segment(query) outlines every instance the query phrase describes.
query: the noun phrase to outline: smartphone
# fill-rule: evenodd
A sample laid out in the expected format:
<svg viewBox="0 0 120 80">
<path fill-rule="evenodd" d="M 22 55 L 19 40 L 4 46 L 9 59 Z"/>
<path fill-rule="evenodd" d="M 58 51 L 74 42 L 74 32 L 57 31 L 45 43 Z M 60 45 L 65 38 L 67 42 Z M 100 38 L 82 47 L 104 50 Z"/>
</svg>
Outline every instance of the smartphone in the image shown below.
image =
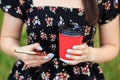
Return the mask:
<svg viewBox="0 0 120 80">
<path fill-rule="evenodd" d="M 14 52 L 19 53 L 27 54 L 34 55 L 45 56 L 49 55 L 44 51 L 40 52 L 41 51 L 29 51 L 17 49 L 15 49 Z"/>
<path fill-rule="evenodd" d="M 32 51 L 28 51 L 17 49 L 15 49 L 14 52 L 19 53 L 30 54 L 35 55 L 37 53 Z"/>
</svg>

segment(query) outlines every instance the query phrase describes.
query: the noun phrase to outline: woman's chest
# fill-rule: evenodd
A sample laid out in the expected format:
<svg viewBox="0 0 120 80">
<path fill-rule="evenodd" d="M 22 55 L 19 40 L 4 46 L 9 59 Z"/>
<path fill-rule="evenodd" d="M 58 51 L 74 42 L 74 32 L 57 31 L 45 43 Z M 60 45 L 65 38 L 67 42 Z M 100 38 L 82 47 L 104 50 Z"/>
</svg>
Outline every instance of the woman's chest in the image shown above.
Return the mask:
<svg viewBox="0 0 120 80">
<path fill-rule="evenodd" d="M 32 7 L 28 9 L 27 8 L 26 14 L 26 18 L 25 23 L 26 21 L 27 26 L 33 25 L 37 25 L 35 26 L 40 25 L 38 26 L 43 25 L 47 27 L 54 26 L 58 26 L 64 24 L 68 25 L 68 24 L 72 23 L 73 24 L 82 25 L 86 25 L 85 19 L 84 10 L 83 10 L 79 8 L 72 8 L 64 7 L 48 6 L 41 6 L 37 7 Z"/>
</svg>

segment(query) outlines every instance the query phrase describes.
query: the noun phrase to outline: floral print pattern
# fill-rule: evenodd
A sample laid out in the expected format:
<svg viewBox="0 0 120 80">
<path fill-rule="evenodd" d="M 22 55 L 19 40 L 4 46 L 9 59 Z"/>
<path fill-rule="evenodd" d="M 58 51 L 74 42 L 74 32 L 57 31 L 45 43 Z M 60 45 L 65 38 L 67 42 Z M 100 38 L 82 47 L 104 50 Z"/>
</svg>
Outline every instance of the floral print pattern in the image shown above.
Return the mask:
<svg viewBox="0 0 120 80">
<path fill-rule="evenodd" d="M 50 73 L 48 72 L 44 73 L 46 72 L 44 72 L 41 74 L 42 80 L 49 80 L 50 76 Z"/>
<path fill-rule="evenodd" d="M 84 66 L 86 67 L 81 67 L 82 70 L 82 74 L 90 76 L 90 71 L 88 65 Z"/>
<path fill-rule="evenodd" d="M 68 80 L 70 76 L 64 71 L 64 70 L 63 68 L 62 72 L 57 73 L 55 77 L 55 78 L 52 79 L 54 80 Z"/>
<path fill-rule="evenodd" d="M 10 73 L 8 80 L 104 80 L 103 72 L 99 65 L 97 63 L 87 62 L 79 63 L 78 65 L 72 66 L 67 64 L 63 62 L 59 59 L 59 50 L 58 45 L 59 47 L 58 40 L 59 40 L 58 35 L 58 28 L 62 25 L 70 25 L 68 24 L 77 25 L 82 25 L 84 29 L 84 38 L 83 42 L 85 42 L 89 45 L 87 46 L 93 46 L 94 41 L 94 37 L 96 30 L 96 26 L 88 26 L 85 20 L 85 11 L 82 9 L 78 8 L 58 7 L 48 6 L 44 6 L 34 7 L 32 1 L 33 0 L 0 0 L 0 6 L 2 10 L 10 14 L 15 17 L 19 18 L 25 22 L 26 26 L 27 37 L 28 41 L 28 45 L 33 43 L 38 42 L 40 43 L 44 50 L 44 54 L 50 53 L 54 53 L 55 55 L 55 57 L 49 62 L 45 64 L 44 64 L 40 67 L 31 68 L 27 68 L 25 64 L 22 61 L 18 60 L 16 62 L 11 72 Z M 115 18 L 117 16 L 118 12 L 119 4 L 118 0 L 95 0 L 98 2 L 96 2 L 101 11 L 100 12 L 100 18 L 98 23 L 100 24 L 104 24 L 109 22 Z"/>
</svg>

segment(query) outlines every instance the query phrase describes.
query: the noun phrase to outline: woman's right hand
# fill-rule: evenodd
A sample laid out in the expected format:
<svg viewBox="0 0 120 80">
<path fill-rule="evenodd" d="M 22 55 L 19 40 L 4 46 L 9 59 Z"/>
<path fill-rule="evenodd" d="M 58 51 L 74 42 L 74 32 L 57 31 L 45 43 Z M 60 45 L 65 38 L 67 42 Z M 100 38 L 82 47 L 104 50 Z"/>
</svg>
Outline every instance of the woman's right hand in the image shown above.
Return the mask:
<svg viewBox="0 0 120 80">
<path fill-rule="evenodd" d="M 45 63 L 51 60 L 54 56 L 54 54 L 52 53 L 50 53 L 46 55 L 39 55 L 44 53 L 39 52 L 39 54 L 37 54 L 37 51 L 35 55 L 18 53 L 14 52 L 14 54 L 17 58 L 21 60 L 27 65 L 30 67 L 35 67 L 40 66 Z M 39 51 L 43 50 L 42 49 L 42 48 L 39 43 L 35 43 L 33 44 L 21 47 L 15 48 L 16 49 L 27 51 L 32 51 L 33 53 L 34 50 Z"/>
</svg>

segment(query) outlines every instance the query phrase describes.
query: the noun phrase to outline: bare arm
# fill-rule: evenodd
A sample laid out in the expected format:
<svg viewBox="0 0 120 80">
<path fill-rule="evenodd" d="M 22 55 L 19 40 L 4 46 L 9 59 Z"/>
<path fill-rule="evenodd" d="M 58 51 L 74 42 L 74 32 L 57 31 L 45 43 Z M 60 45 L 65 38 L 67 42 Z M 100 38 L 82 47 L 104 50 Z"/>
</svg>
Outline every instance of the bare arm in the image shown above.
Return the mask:
<svg viewBox="0 0 120 80">
<path fill-rule="evenodd" d="M 28 54 L 22 54 L 25 52 L 29 52 L 33 51 L 32 52 L 35 50 L 39 51 L 41 50 L 40 44 L 39 43 L 35 43 L 30 45 L 22 46 L 22 48 L 19 44 L 20 36 L 23 24 L 23 21 L 10 15 L 7 13 L 5 13 L 4 18 L 2 29 L 1 36 L 1 49 L 7 54 L 11 56 L 19 59 L 23 61 L 23 62 L 31 67 L 41 66 L 43 64 L 51 60 L 54 56 L 54 54 L 50 53 L 47 55 L 38 55 L 37 52 L 33 52 L 36 53 L 34 55 Z M 18 52 L 14 52 L 15 49 L 16 51 L 16 49 L 24 52 L 20 53 Z M 39 52 L 39 54 L 43 54 L 40 52 Z"/>
<path fill-rule="evenodd" d="M 81 62 L 90 61 L 97 63 L 101 63 L 109 61 L 113 59 L 118 55 L 119 47 L 119 17 L 118 15 L 115 19 L 110 22 L 106 24 L 102 25 L 99 26 L 100 30 L 100 43 L 102 45 L 98 48 L 91 47 L 87 46 L 87 44 L 85 43 L 81 45 L 77 45 L 73 46 L 73 49 L 69 49 L 65 52 L 69 53 L 65 56 L 68 58 L 70 58 L 76 61 L 74 62 L 70 62 L 67 64 L 75 65 Z M 74 56 L 70 54 L 77 54 L 81 56 Z"/>
<path fill-rule="evenodd" d="M 101 47 L 99 48 L 94 48 L 93 51 L 97 54 L 96 57 L 95 62 L 105 62 L 113 59 L 117 56 L 119 49 L 119 16 L 117 16 L 114 20 L 106 24 L 102 25 L 100 25 L 99 29 L 100 27 L 100 43 Z"/>
<path fill-rule="evenodd" d="M 4 52 L 13 57 L 15 57 L 11 49 L 16 48 L 14 47 L 19 47 L 19 44 L 20 36 L 23 24 L 22 20 L 19 19 L 12 16 L 7 13 L 5 13 L 4 16 L 2 28 L 1 33 L 1 48 Z"/>
</svg>

